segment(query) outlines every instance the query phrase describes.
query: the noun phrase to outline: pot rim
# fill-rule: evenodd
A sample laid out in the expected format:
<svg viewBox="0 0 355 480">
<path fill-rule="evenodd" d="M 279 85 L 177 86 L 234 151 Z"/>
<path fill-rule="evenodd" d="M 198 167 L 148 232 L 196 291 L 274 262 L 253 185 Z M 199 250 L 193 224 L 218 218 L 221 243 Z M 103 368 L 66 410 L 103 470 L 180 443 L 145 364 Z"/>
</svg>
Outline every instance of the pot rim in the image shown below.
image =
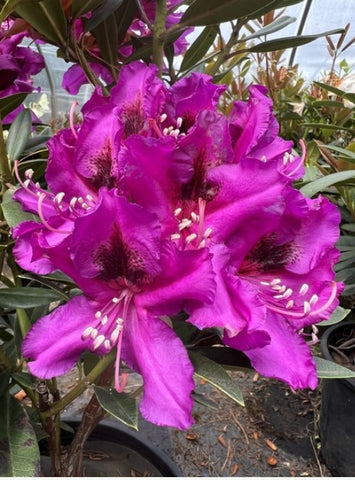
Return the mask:
<svg viewBox="0 0 355 480">
<path fill-rule="evenodd" d="M 111 441 L 123 446 L 130 448 L 139 453 L 166 477 L 183 477 L 182 473 L 178 467 L 169 456 L 159 449 L 160 448 L 148 440 L 139 432 L 133 431 L 128 427 L 112 418 L 105 418 L 96 426 L 89 438 L 90 439 L 93 435 L 95 438 L 95 432 L 102 431 L 104 435 L 105 441 Z M 80 425 L 81 420 L 79 416 L 67 417 L 63 416 L 61 420 L 75 428 Z"/>
<path fill-rule="evenodd" d="M 328 345 L 330 341 L 332 336 L 334 333 L 343 329 L 346 327 L 353 326 L 355 327 L 355 320 L 345 320 L 329 327 L 328 327 L 322 335 L 320 341 L 320 346 L 323 357 L 327 360 L 331 361 L 335 363 L 331 354 L 329 350 Z M 343 378 L 339 379 L 328 379 L 331 381 L 338 380 L 345 384 L 351 389 L 355 391 L 355 378 Z"/>
</svg>

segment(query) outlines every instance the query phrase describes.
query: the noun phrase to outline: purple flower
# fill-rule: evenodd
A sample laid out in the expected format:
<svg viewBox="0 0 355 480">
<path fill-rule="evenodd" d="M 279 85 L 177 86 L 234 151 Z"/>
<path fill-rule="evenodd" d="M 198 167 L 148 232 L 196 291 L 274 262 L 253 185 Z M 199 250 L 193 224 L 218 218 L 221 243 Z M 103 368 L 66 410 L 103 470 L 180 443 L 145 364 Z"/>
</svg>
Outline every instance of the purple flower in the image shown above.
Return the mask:
<svg viewBox="0 0 355 480">
<path fill-rule="evenodd" d="M 213 85 L 211 77 L 196 73 L 179 81 L 169 88 L 157 77 L 157 67 L 134 62 L 122 68 L 118 82 L 109 96 L 103 96 L 98 89 L 82 109 L 82 125 L 61 131 L 49 143 L 49 160 L 46 176 L 48 191 L 33 183 L 30 170 L 15 196 L 25 209 L 39 216 L 39 222 L 23 222 L 12 231 L 17 241 L 13 252 L 21 268 L 42 274 L 60 270 L 73 279 L 83 293 L 38 321 L 25 339 L 23 354 L 29 358 L 30 372 L 46 379 L 67 372 L 86 349 L 102 355 L 117 347 L 115 385 L 120 392 L 124 387 L 125 378 L 119 374 L 120 359 L 143 376 L 145 388 L 141 408 L 144 417 L 156 423 L 186 428 L 191 424 L 193 370 L 184 347 L 172 329 L 168 317 L 183 310 L 189 315 L 188 321 L 199 328 L 219 328 L 226 345 L 245 352 L 259 373 L 279 378 L 295 388 L 315 387 L 317 381 L 315 366 L 305 338 L 307 330 L 334 311 L 342 286 L 334 281 L 333 267 L 339 255 L 334 245 L 339 235 L 339 215 L 336 207 L 323 197 L 313 200 L 305 199 L 291 184 L 302 174 L 304 154 L 299 158 L 292 155 L 292 144 L 280 138 L 271 103 L 262 87 L 251 87 L 249 102 L 236 102 L 229 116 L 218 112 L 218 101 L 225 87 Z M 54 339 L 47 334 L 55 331 Z"/>
<path fill-rule="evenodd" d="M 12 21 L 6 20 L 1 24 L 0 31 L 0 98 L 2 98 L 19 93 L 30 93 L 34 91 L 32 76 L 40 72 L 44 67 L 44 61 L 42 56 L 29 47 L 23 47 L 19 45 L 25 37 L 25 33 L 17 34 L 11 34 Z M 3 123 L 11 122 L 18 112 L 9 115 L 3 119 Z"/>
<path fill-rule="evenodd" d="M 115 387 L 119 392 L 125 387 L 125 377 L 119 378 L 119 363 L 121 359 L 134 370 L 142 374 L 144 381 L 144 393 L 140 408 L 143 415 L 149 420 L 158 424 L 186 428 L 192 423 L 191 411 L 192 405 L 191 393 L 194 387 L 192 377 L 193 369 L 183 345 L 163 316 L 179 312 L 186 303 L 197 304 L 211 301 L 214 293 L 214 281 L 207 249 L 183 252 L 177 250 L 173 243 L 161 238 L 160 226 L 155 215 L 119 196 L 115 190 L 100 189 L 98 203 L 86 214 L 76 220 L 70 242 L 66 241 L 67 255 L 64 259 L 52 249 L 48 254 L 54 265 L 73 278 L 84 293 L 74 298 L 36 323 L 24 341 L 23 354 L 33 360 L 28 363 L 30 371 L 41 378 L 50 378 L 64 373 L 72 368 L 82 352 L 89 349 L 101 355 L 107 354 L 112 348 L 117 347 Z"/>
</svg>

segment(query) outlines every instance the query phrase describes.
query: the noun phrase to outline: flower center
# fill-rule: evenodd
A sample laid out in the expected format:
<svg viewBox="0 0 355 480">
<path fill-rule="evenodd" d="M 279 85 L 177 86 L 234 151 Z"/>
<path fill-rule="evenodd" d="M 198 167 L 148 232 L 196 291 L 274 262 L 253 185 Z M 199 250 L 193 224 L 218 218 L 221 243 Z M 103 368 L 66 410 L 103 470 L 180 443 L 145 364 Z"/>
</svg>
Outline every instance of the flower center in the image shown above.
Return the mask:
<svg viewBox="0 0 355 480">
<path fill-rule="evenodd" d="M 129 305 L 133 296 L 132 292 L 127 289 L 122 291 L 119 297 L 114 297 L 104 305 L 102 309 L 96 311 L 91 325 L 84 330 L 81 336 L 83 340 L 92 339 L 92 350 L 95 351 L 102 346 L 108 353 L 115 345 L 117 349 L 115 368 L 115 387 L 118 392 L 123 391 L 127 383 L 128 374 L 124 373 L 120 376 L 120 362 L 124 325 L 127 319 Z"/>
</svg>

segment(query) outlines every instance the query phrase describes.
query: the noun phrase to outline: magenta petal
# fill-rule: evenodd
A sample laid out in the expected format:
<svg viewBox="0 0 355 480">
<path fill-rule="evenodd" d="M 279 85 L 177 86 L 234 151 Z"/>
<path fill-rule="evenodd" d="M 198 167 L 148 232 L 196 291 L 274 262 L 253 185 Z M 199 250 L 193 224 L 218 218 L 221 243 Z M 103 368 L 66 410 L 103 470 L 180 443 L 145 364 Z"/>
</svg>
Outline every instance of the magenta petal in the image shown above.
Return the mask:
<svg viewBox="0 0 355 480">
<path fill-rule="evenodd" d="M 193 422 L 192 413 L 193 400 L 191 394 L 194 388 L 193 375 L 193 368 L 183 344 L 171 328 L 161 320 L 149 315 L 145 309 L 139 308 L 131 314 L 123 333 L 123 339 L 122 358 L 130 367 L 137 371 L 143 376 L 144 384 L 144 392 L 140 407 L 141 414 L 149 421 L 159 425 L 185 429 L 189 428 Z"/>
<path fill-rule="evenodd" d="M 315 364 L 310 349 L 307 345 L 304 340 L 281 316 L 270 313 L 265 325 L 265 329 L 271 338 L 271 342 L 267 345 L 261 348 L 251 349 L 245 351 L 246 355 L 249 357 L 254 368 L 262 375 L 279 379 L 289 384 L 293 389 L 316 388 L 318 382 Z"/>
<path fill-rule="evenodd" d="M 162 250 L 161 263 L 161 272 L 154 283 L 144 291 L 136 295 L 136 302 L 140 305 L 154 311 L 154 313 L 164 315 L 170 315 L 175 314 L 184 309 L 190 311 L 204 303 L 211 304 L 214 298 L 216 285 L 214 272 L 213 272 L 210 259 L 210 254 L 207 249 L 180 251 L 176 248 L 174 244 L 170 242 L 166 244 Z"/>
<path fill-rule="evenodd" d="M 77 296 L 64 305 L 57 308 L 49 314 L 36 322 L 25 338 L 23 345 L 22 352 L 24 357 L 32 359 L 28 364 L 29 369 L 32 374 L 40 378 L 51 378 L 65 373 L 71 369 L 77 361 L 81 353 L 92 345 L 92 340 L 87 340 L 83 341 L 81 337 L 85 329 L 92 324 L 97 307 L 96 304 L 90 302 L 83 296 Z"/>
</svg>

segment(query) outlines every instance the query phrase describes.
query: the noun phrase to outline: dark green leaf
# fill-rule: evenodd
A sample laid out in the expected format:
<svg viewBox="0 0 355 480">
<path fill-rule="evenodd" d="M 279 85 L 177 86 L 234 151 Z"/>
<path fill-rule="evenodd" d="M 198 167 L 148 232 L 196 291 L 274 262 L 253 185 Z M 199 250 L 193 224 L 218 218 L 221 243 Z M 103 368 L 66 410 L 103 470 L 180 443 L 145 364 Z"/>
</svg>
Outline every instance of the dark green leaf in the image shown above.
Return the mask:
<svg viewBox="0 0 355 480">
<path fill-rule="evenodd" d="M 313 357 L 316 362 L 317 370 L 317 374 L 319 378 L 355 378 L 355 372 L 336 363 L 319 357 Z"/>
<path fill-rule="evenodd" d="M 31 424 L 25 411 L 17 400 L 11 396 L 7 396 L 0 398 L 0 476 L 15 477 L 35 477 L 40 476 L 40 455 L 36 436 Z"/>
<path fill-rule="evenodd" d="M 217 363 L 198 353 L 189 351 L 189 356 L 195 371 L 195 375 L 203 379 L 217 388 L 239 404 L 244 406 L 243 396 L 241 391 L 233 379 L 228 374 L 224 368 Z"/>
<path fill-rule="evenodd" d="M 188 70 L 194 66 L 207 52 L 210 47 L 213 43 L 216 36 L 218 32 L 217 26 L 207 26 L 198 37 L 192 44 L 186 52 L 183 59 L 180 70 L 183 71 Z"/>
<path fill-rule="evenodd" d="M 74 18 L 76 18 L 84 14 L 92 11 L 106 1 L 104 0 L 72 0 L 72 14 Z"/>
<path fill-rule="evenodd" d="M 342 102 L 329 100 L 320 100 L 316 101 L 313 101 L 311 105 L 316 108 L 318 107 L 337 108 L 344 108 L 344 104 Z"/>
<path fill-rule="evenodd" d="M 8 308 L 12 309 L 21 308 L 26 309 L 48 304 L 54 301 L 62 300 L 60 296 L 51 290 L 42 288 L 30 287 L 15 287 L 13 288 L 6 288 L 0 289 L 0 304 L 1 308 Z"/>
<path fill-rule="evenodd" d="M 91 31 L 103 22 L 116 10 L 123 4 L 123 0 L 105 0 L 100 6 L 93 11 L 91 17 L 86 23 L 84 31 L 86 32 Z"/>
<path fill-rule="evenodd" d="M 36 388 L 38 381 L 35 377 L 30 374 L 25 372 L 20 372 L 22 373 L 14 373 L 11 375 L 14 380 L 23 388 L 23 387 L 32 389 Z"/>
<path fill-rule="evenodd" d="M 7 190 L 3 197 L 3 201 L 1 205 L 2 210 L 7 223 L 10 227 L 14 227 L 23 221 L 27 220 L 38 221 L 40 217 L 36 217 L 34 214 L 24 211 L 20 203 L 13 200 L 12 197 L 15 191 L 13 190 Z"/>
<path fill-rule="evenodd" d="M 3 367 L 0 362 L 0 398 L 4 395 L 9 386 L 10 377 L 10 373 L 7 371 L 3 371 Z M 1 457 L 1 445 L 0 447 L 0 459 Z M 0 473 L 1 471 L 1 465 L 0 467 Z M 1 413 L 0 416 L 1 418 Z"/>
<path fill-rule="evenodd" d="M 25 99 L 27 95 L 22 93 L 21 94 L 17 94 L 6 97 L 0 99 L 0 115 L 2 119 L 6 117 L 9 113 L 16 109 Z"/>
<path fill-rule="evenodd" d="M 32 2 L 26 1 L 25 3 L 21 2 L 16 8 L 16 12 L 41 34 L 56 44 L 66 47 L 67 23 L 60 0 L 41 0 L 39 3 L 38 0 L 33 0 Z"/>
<path fill-rule="evenodd" d="M 29 137 L 31 132 L 32 122 L 30 110 L 26 108 L 19 113 L 16 117 L 9 130 L 8 139 L 7 137 L 6 147 L 9 159 L 13 161 L 19 158 L 24 149 Z"/>
<path fill-rule="evenodd" d="M 7 0 L 0 13 L 0 22 L 4 21 L 17 7 L 20 3 L 24 4 L 29 3 L 33 4 L 36 0 Z M 39 1 L 41 0 L 37 0 L 37 4 Z"/>
<path fill-rule="evenodd" d="M 123 392 L 119 394 L 115 389 L 96 386 L 93 388 L 101 406 L 111 415 L 122 422 L 129 427 L 138 430 L 138 410 L 136 401 Z"/>
<path fill-rule="evenodd" d="M 296 21 L 296 17 L 283 16 L 285 17 L 282 17 L 278 18 L 263 28 L 262 28 L 250 35 L 249 35 L 242 40 L 243 42 L 256 38 L 270 34 L 281 30 L 287 26 L 288 25 Z"/>
<path fill-rule="evenodd" d="M 222 2 L 217 0 L 195 0 L 186 11 L 183 16 L 180 23 L 181 27 L 186 25 L 195 26 L 214 25 L 236 19 L 246 17 L 251 18 L 255 18 L 265 14 L 277 8 L 281 8 L 280 4 L 285 6 L 298 3 L 304 0 L 226 0 Z"/>
<path fill-rule="evenodd" d="M 306 197 L 311 197 L 328 187 L 340 182 L 353 178 L 355 178 L 355 170 L 350 170 L 346 171 L 338 172 L 327 175 L 307 184 L 300 189 L 303 195 L 308 196 Z"/>
<path fill-rule="evenodd" d="M 251 47 L 247 49 L 247 51 L 255 53 L 269 52 L 273 51 L 282 50 L 299 46 L 309 43 L 319 38 L 324 36 L 328 36 L 337 33 L 341 33 L 343 30 L 339 29 L 312 35 L 297 36 L 291 37 L 287 37 L 276 39 L 270 40 Z"/>
</svg>

